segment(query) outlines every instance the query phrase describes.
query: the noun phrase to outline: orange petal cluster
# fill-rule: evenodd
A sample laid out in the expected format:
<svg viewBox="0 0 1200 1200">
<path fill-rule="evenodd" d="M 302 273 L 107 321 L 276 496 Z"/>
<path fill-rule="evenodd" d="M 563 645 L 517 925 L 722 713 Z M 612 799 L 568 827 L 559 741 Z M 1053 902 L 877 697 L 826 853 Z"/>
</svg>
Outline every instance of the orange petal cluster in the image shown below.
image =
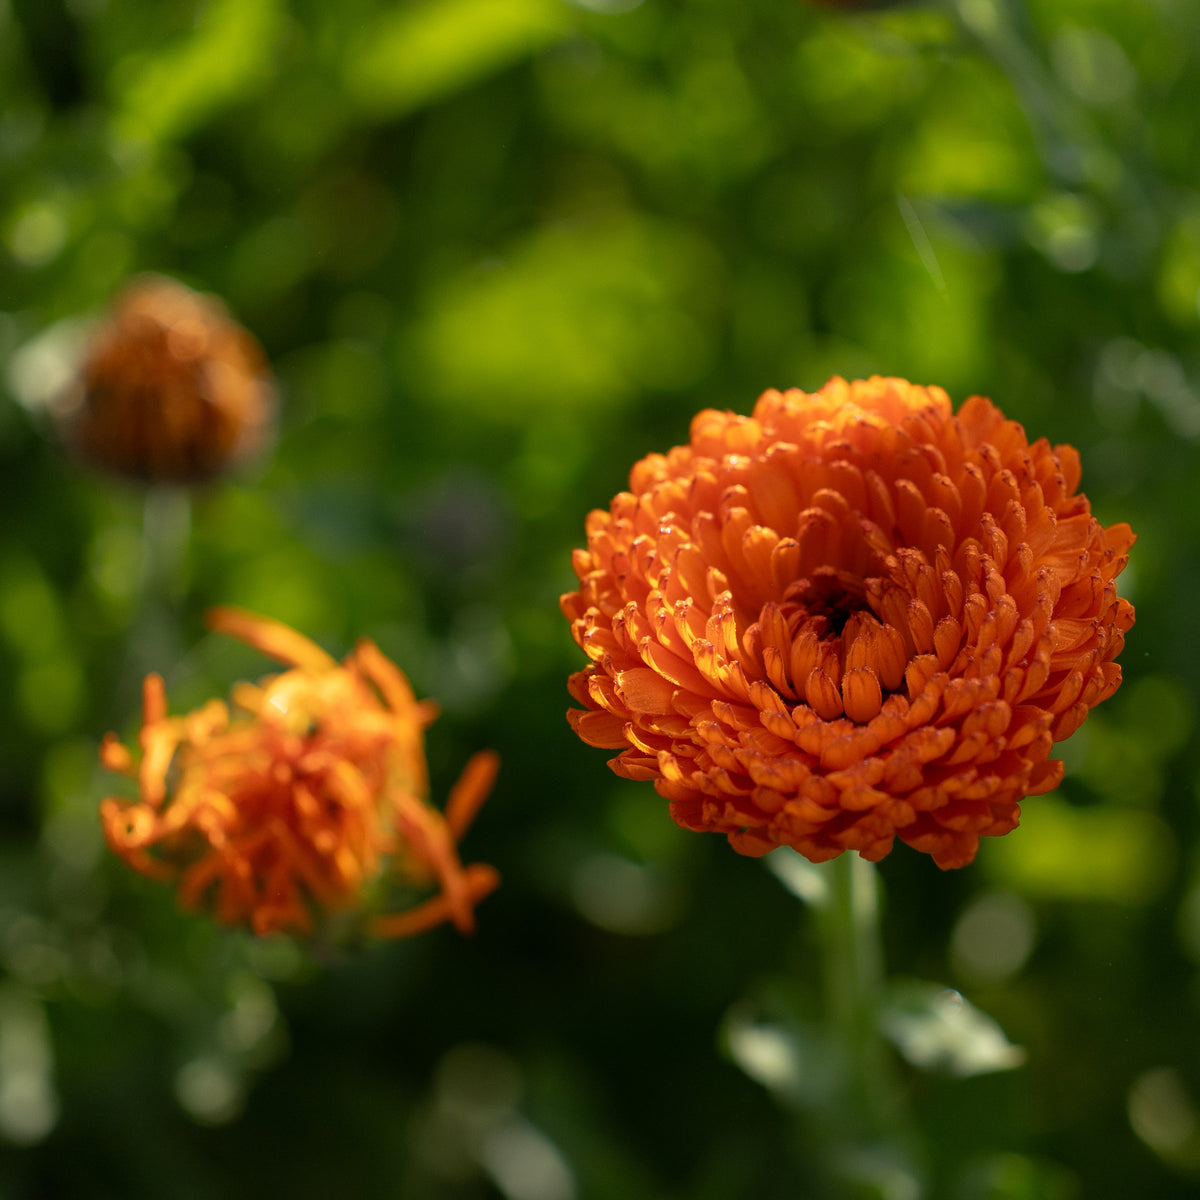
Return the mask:
<svg viewBox="0 0 1200 1200">
<path fill-rule="evenodd" d="M 1120 682 L 1119 653 L 1135 612 L 1114 586 L 1135 537 L 1126 523 L 1102 527 L 1079 492 L 1080 458 L 1073 446 L 1034 442 L 986 398 L 972 397 L 954 414 L 944 390 L 876 376 L 866 381 L 831 380 L 816 393 L 767 391 L 749 417 L 708 410 L 692 420 L 690 444 L 644 458 L 632 470 L 629 489 L 586 520 L 587 546 L 573 555 L 579 589 L 562 597 L 562 608 L 590 664 L 570 679 L 573 729 L 590 745 L 621 752 L 609 763 L 621 777 L 652 780 L 681 827 L 725 833 L 735 850 L 754 856 L 786 844 L 816 862 L 850 849 L 873 861 L 889 853 L 897 836 L 947 869 L 971 862 L 980 840 L 1015 828 L 1021 799 L 1056 787 L 1064 767 L 1049 755 Z"/>
<path fill-rule="evenodd" d="M 341 665 L 312 642 L 281 623 L 226 607 L 209 613 L 209 626 L 239 638 L 290 667 L 282 673 L 234 687 L 233 710 L 217 699 L 184 716 L 169 716 L 162 677 L 150 674 L 145 681 L 138 759 L 111 733 L 101 745 L 103 765 L 138 780 L 138 800 L 109 797 L 99 810 L 108 845 L 132 868 L 152 878 L 178 879 L 180 900 L 187 908 L 211 907 L 220 923 L 250 926 L 256 934 L 312 931 L 314 911 L 335 911 L 364 906 L 366 888 L 391 880 L 418 889 L 436 883 L 439 894 L 410 910 L 371 918 L 367 929 L 376 936 L 405 936 L 450 919 L 463 933 L 474 928 L 473 907 L 500 882 L 496 870 L 481 863 L 462 867 L 456 846 L 491 787 L 499 762 L 488 751 L 471 758 L 442 813 L 429 805 L 423 731 L 437 714 L 434 704 L 416 700 L 404 674 L 369 641 L 363 639 Z"/>
<path fill-rule="evenodd" d="M 116 301 L 112 313 L 92 340 L 73 389 L 61 405 L 60 418 L 65 441 L 84 460 L 114 473 L 157 482 L 193 483 L 209 479 L 262 448 L 271 436 L 277 395 L 263 352 L 248 332 L 230 318 L 221 302 L 163 276 L 147 275 L 133 282 Z"/>
</svg>

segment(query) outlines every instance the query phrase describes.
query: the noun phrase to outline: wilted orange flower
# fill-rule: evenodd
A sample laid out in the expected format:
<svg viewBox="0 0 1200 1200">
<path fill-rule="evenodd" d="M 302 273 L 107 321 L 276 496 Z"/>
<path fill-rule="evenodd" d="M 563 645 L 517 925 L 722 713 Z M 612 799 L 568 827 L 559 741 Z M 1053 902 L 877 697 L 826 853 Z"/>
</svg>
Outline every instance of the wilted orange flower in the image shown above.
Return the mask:
<svg viewBox="0 0 1200 1200">
<path fill-rule="evenodd" d="M 260 449 L 270 436 L 277 396 L 264 355 L 252 336 L 232 319 L 216 297 L 202 295 L 169 278 L 151 275 L 137 278 L 117 300 L 110 318 L 101 326 L 87 350 L 75 384 L 60 408 L 64 439 L 84 460 L 116 473 L 150 481 L 191 483 L 211 478 Z"/>
<path fill-rule="evenodd" d="M 561 604 L 591 665 L 570 679 L 570 691 L 585 708 L 568 713 L 574 729 L 590 745 L 622 751 L 609 765 L 627 779 L 652 779 L 680 826 L 725 833 L 735 850 L 755 856 L 785 844 L 818 862 L 852 849 L 878 861 L 899 837 L 947 868 L 971 862 L 981 837 L 1005 834 L 1018 824 L 1020 799 L 1055 788 L 1064 770 L 1050 747 L 1076 730 L 1090 708 L 1116 691 L 1122 675 L 1115 661 L 1135 614 L 1114 586 L 1135 537 L 1126 523 L 1102 527 L 1079 492 L 1080 458 L 1073 446 L 1033 442 L 988 400 L 973 396 L 954 416 L 944 391 L 880 377 L 851 383 L 835 377 L 816 393 L 767 391 L 750 417 L 706 410 L 693 419 L 690 444 L 638 462 L 625 492 L 587 518 L 588 549 L 574 552 L 579 585 Z"/>
<path fill-rule="evenodd" d="M 494 782 L 498 759 L 488 751 L 471 758 L 442 813 L 429 806 L 423 731 L 437 714 L 433 703 L 416 700 L 404 675 L 369 641 L 363 639 L 341 665 L 315 644 L 279 622 L 224 607 L 208 614 L 210 627 L 237 637 L 290 667 L 280 674 L 233 688 L 234 714 L 218 699 L 184 716 L 168 716 L 163 680 L 154 674 L 145 679 L 139 761 L 110 733 L 100 749 L 104 765 L 138 780 L 140 799 L 107 798 L 99 810 L 108 844 L 130 866 L 149 877 L 179 880 L 180 899 L 189 908 L 211 905 L 219 922 L 249 926 L 258 934 L 311 931 L 314 909 L 342 910 L 363 904 L 365 888 L 392 878 L 414 888 L 436 883 L 441 893 L 407 912 L 373 918 L 367 927 L 378 936 L 406 936 L 450 919 L 463 933 L 473 929 L 473 906 L 500 882 L 496 870 L 483 864 L 461 866 L 456 845 Z"/>
</svg>

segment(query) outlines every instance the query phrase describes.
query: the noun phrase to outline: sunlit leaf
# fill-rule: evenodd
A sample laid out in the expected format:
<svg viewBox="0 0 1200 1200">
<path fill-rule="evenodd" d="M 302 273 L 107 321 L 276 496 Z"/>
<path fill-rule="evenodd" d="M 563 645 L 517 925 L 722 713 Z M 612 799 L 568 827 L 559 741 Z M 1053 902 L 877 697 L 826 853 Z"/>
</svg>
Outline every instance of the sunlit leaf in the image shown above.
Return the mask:
<svg viewBox="0 0 1200 1200">
<path fill-rule="evenodd" d="M 737 1004 L 727 1013 L 722 1030 L 724 1044 L 730 1057 L 748 1076 L 789 1103 L 805 1106 L 820 1103 L 831 1096 L 838 1082 L 831 1057 L 823 1051 L 817 1039 L 806 1035 L 798 1026 L 759 1018 L 748 1004 Z"/>
<path fill-rule="evenodd" d="M 703 325 L 713 284 L 709 246 L 679 227 L 646 219 L 627 219 L 593 227 L 558 228 L 536 232 L 512 247 L 508 254 L 449 279 L 435 292 L 433 307 L 403 346 L 403 363 L 415 391 L 494 421 L 524 423 L 537 412 L 587 412 L 596 404 L 615 405 L 650 387 L 679 386 L 700 380 L 711 361 L 712 347 Z"/>
<path fill-rule="evenodd" d="M 279 0 L 213 0 L 188 38 L 169 44 L 139 59 L 118 64 L 117 81 L 118 105 L 113 118 L 113 127 L 118 139 L 155 142 L 176 139 L 202 125 L 215 112 L 246 97 L 266 82 L 273 70 L 276 43 L 283 29 L 283 7 Z"/>
<path fill-rule="evenodd" d="M 1021 827 L 1014 836 L 988 844 L 979 858 L 992 878 L 1022 895 L 1074 900 L 1106 900 L 1138 905 L 1160 894 L 1171 878 L 1177 853 L 1174 834 L 1156 814 L 1140 809 L 1110 804 L 1076 808 L 1055 796 L 1029 799 L 1022 807 Z"/>
<path fill-rule="evenodd" d="M 767 855 L 764 860 L 769 869 L 792 894 L 807 904 L 817 907 L 825 905 L 829 898 L 829 877 L 815 864 L 788 848 L 781 848 Z"/>
<path fill-rule="evenodd" d="M 469 85 L 557 40 L 569 28 L 570 9 L 560 0 L 427 0 L 423 3 L 386 7 L 353 44 L 344 69 L 347 87 L 364 107 L 379 115 L 396 116 Z"/>
<path fill-rule="evenodd" d="M 913 981 L 895 984 L 881 1015 L 882 1029 L 909 1062 L 922 1069 L 963 1077 L 1012 1069 L 1025 1062 L 1025 1050 L 1009 1042 L 998 1023 L 965 1000 L 957 991 L 931 983 Z"/>
</svg>

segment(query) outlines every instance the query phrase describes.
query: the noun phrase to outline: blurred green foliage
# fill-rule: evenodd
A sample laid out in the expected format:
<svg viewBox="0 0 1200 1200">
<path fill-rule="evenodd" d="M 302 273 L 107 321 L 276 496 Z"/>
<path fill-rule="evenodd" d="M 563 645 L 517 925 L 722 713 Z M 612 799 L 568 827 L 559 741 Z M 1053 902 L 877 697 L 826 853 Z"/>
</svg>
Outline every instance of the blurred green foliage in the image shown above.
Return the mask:
<svg viewBox="0 0 1200 1200">
<path fill-rule="evenodd" d="M 1194 154 L 1200 9 L 1192 0 L 953 0 L 852 15 L 786 0 L 183 0 L 0 0 L 0 475 L 7 493 L 0 535 L 0 1122 L 0 1191 L 7 1197 L 392 1196 L 533 1199 L 833 1195 L 819 1116 L 777 1100 L 718 1030 L 757 1029 L 750 1053 L 800 1054 L 815 1011 L 814 941 L 804 909 L 761 867 L 672 824 L 651 788 L 618 781 L 564 724 L 565 676 L 580 663 L 556 608 L 588 508 L 606 504 L 636 458 L 685 440 L 690 416 L 705 405 L 746 411 L 761 390 L 877 371 L 991 396 L 1032 433 L 1081 447 L 1085 488 L 1104 521 L 1129 520 L 1141 537 L 1121 587 L 1138 605 L 1122 689 L 1064 748 L 1069 774 L 1057 796 L 1029 801 L 1024 827 L 951 876 L 901 847 L 883 865 L 891 969 L 960 988 L 1028 1055 L 1020 1069 L 962 1079 L 906 1075 L 933 1197 L 992 1200 L 1194 1196 L 1200 1174 L 1200 871 L 1196 739 L 1200 517 L 1200 183 Z M 108 787 L 94 748 L 105 729 L 131 729 L 144 671 L 162 670 L 178 709 L 269 669 L 257 656 L 203 634 L 199 615 L 212 603 L 238 603 L 293 623 L 336 653 L 371 635 L 445 711 L 428 738 L 436 796 L 475 748 L 498 748 L 504 771 L 466 846 L 506 876 L 469 942 L 444 929 L 413 942 L 317 956 L 284 942 L 255 943 L 179 913 L 168 889 L 130 876 L 102 848 L 94 809 Z M 248 473 L 182 499 L 87 474 L 59 452 L 40 409 L 62 374 L 73 327 L 137 270 L 161 270 L 220 295 L 265 344 L 285 393 L 278 449 Z M 909 1176 L 882 1171 L 854 1195 L 915 1197 Z"/>
</svg>

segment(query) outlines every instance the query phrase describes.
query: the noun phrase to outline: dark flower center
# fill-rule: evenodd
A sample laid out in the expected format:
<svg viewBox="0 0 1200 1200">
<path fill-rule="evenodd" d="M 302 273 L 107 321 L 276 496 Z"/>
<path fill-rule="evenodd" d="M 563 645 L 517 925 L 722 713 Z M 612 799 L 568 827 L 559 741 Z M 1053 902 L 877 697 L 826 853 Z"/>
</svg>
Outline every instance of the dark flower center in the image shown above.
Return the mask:
<svg viewBox="0 0 1200 1200">
<path fill-rule="evenodd" d="M 823 629 L 822 639 L 840 637 L 853 613 L 870 612 L 863 581 L 853 574 L 831 567 L 816 568 L 812 576 L 795 581 L 787 589 L 781 606 L 793 637 L 803 627 L 813 627 L 814 618 L 823 618 L 815 627 Z"/>
</svg>

